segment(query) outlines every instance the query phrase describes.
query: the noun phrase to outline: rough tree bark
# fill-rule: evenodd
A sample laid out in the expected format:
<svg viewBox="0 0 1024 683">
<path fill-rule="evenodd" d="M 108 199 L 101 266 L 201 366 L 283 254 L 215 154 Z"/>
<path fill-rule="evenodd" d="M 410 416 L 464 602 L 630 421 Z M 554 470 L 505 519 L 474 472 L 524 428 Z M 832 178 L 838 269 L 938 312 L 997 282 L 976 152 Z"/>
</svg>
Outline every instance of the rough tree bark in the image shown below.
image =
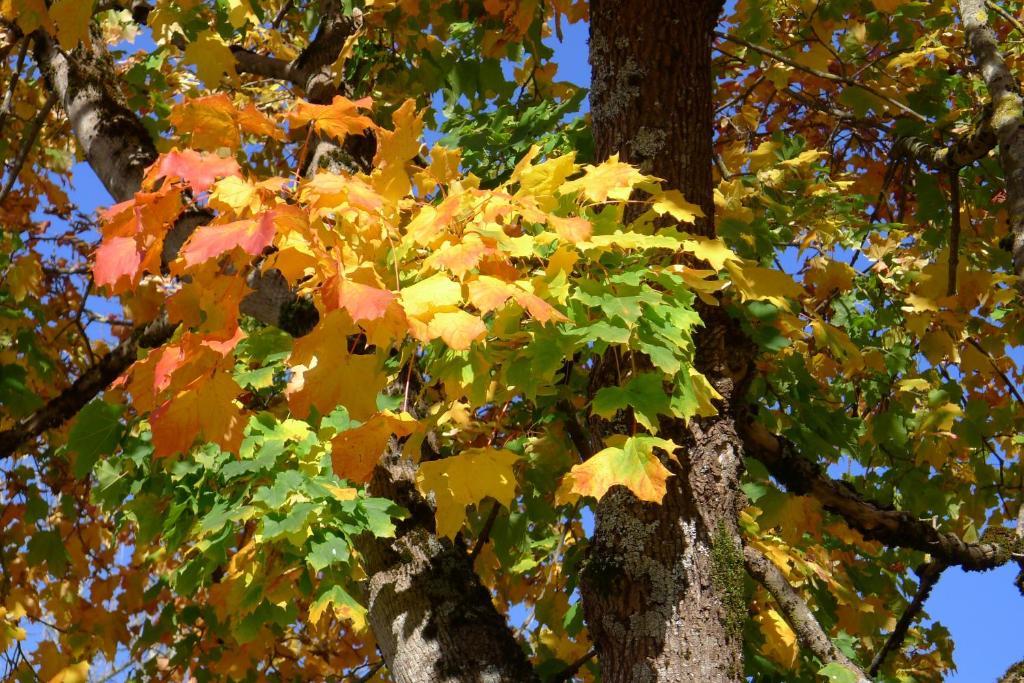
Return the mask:
<svg viewBox="0 0 1024 683">
<path fill-rule="evenodd" d="M 742 405 L 750 353 L 747 344 L 728 345 L 742 338 L 719 308 L 701 308 L 704 326 L 697 338 L 697 365 L 722 396 L 717 417 L 663 424 L 665 434 L 682 445 L 677 462 L 665 462 L 674 475 L 662 505 L 642 503 L 623 487 L 614 488 L 597 507 L 595 533 L 580 582 L 584 611 L 606 681 L 743 681 L 742 626 L 747 616 L 743 589 L 744 565 L 736 518 L 742 502 L 739 481 L 742 470 L 742 451 L 735 427 L 737 407 Z M 718 0 L 699 0 L 695 2 L 596 0 L 591 5 L 592 120 L 598 159 L 615 154 L 666 180 L 665 186 L 679 190 L 707 215 L 695 228 L 704 235 L 714 235 L 712 181 L 713 81 L 711 55 L 713 31 L 722 3 Z"/>
</svg>

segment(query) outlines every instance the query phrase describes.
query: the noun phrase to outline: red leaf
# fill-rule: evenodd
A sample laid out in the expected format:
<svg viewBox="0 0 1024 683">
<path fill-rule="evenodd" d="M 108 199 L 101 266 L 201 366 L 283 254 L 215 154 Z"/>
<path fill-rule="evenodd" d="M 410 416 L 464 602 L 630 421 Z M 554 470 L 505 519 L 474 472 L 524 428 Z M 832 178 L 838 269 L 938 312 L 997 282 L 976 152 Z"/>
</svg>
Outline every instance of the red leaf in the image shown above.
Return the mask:
<svg viewBox="0 0 1024 683">
<path fill-rule="evenodd" d="M 120 289 L 117 284 L 125 277 L 133 282 L 139 270 L 141 258 L 135 239 L 131 237 L 122 237 L 116 236 L 105 239 L 96 251 L 93 270 L 96 286 L 103 286 L 108 285 L 116 290 Z"/>
<path fill-rule="evenodd" d="M 240 167 L 233 158 L 222 158 L 214 154 L 205 154 L 190 150 L 173 151 L 164 155 L 160 161 L 156 172 L 157 177 L 180 178 L 190 185 L 196 192 L 205 192 L 218 177 L 241 175 Z"/>
<path fill-rule="evenodd" d="M 182 256 L 189 267 L 219 256 L 239 246 L 249 255 L 257 255 L 272 242 L 275 232 L 273 212 L 267 212 L 258 220 L 246 219 L 225 224 L 202 226 L 196 230 L 182 251 Z"/>
</svg>

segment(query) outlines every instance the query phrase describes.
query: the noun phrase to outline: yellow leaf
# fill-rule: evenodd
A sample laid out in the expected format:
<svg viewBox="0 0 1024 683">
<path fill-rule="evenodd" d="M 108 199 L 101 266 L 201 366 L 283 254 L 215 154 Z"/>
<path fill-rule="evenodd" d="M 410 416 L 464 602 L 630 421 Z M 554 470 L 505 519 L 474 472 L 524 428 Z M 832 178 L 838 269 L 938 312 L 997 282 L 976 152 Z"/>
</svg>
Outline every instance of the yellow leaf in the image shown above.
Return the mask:
<svg viewBox="0 0 1024 683">
<path fill-rule="evenodd" d="M 804 289 L 787 274 L 783 272 L 757 266 L 743 264 L 736 262 L 727 262 L 726 266 L 732 278 L 733 285 L 739 293 L 742 301 L 755 300 L 766 300 L 781 308 L 788 308 L 787 299 L 797 299 L 804 294 Z"/>
<path fill-rule="evenodd" d="M 612 486 L 621 485 L 631 490 L 639 499 L 660 504 L 665 494 L 667 478 L 672 474 L 655 454 L 653 449 L 657 448 L 672 454 L 679 446 L 670 440 L 647 436 L 634 436 L 625 439 L 621 446 L 612 445 L 597 453 L 585 462 L 573 467 L 563 480 L 559 492 L 559 500 L 571 500 L 573 496 L 589 496 L 600 500 Z"/>
<path fill-rule="evenodd" d="M 218 181 L 214 185 L 209 198 L 209 203 L 211 207 L 220 211 L 230 211 L 240 217 L 248 210 L 254 213 L 258 211 L 261 205 L 254 186 L 248 181 L 237 176 L 229 176 Z"/>
<path fill-rule="evenodd" d="M 535 198 L 539 207 L 546 212 L 552 210 L 558 203 L 555 196 L 561 189 L 566 180 L 576 169 L 574 152 L 565 155 L 552 158 L 535 165 L 528 165 L 520 169 L 518 178 L 520 187 L 515 196 L 530 196 Z"/>
<path fill-rule="evenodd" d="M 47 11 L 45 0 L 0 0 L 0 16 L 16 23 L 23 33 L 28 34 L 41 27 L 52 33 L 55 27 Z"/>
<path fill-rule="evenodd" d="M 374 468 L 383 454 L 391 435 L 407 436 L 417 429 L 417 421 L 406 413 L 395 414 L 387 410 L 374 415 L 362 425 L 343 431 L 332 439 L 332 466 L 336 475 L 350 481 L 363 484 L 368 483 Z"/>
<path fill-rule="evenodd" d="M 796 641 L 796 635 L 790 626 L 776 610 L 769 608 L 758 613 L 756 620 L 765 639 L 763 654 L 787 668 L 793 667 L 799 654 L 799 650 Z"/>
<path fill-rule="evenodd" d="M 459 309 L 454 311 L 436 313 L 429 322 L 428 329 L 432 337 L 440 337 L 451 349 L 459 351 L 469 349 L 471 344 L 485 336 L 487 328 L 483 321 L 478 317 L 463 310 Z"/>
<path fill-rule="evenodd" d="M 682 243 L 682 248 L 693 254 L 698 258 L 707 262 L 715 270 L 720 272 L 727 262 L 741 260 L 721 239 L 711 239 L 700 237 L 686 238 Z"/>
<path fill-rule="evenodd" d="M 446 275 L 438 273 L 426 279 L 404 288 L 400 294 L 400 301 L 408 316 L 425 320 L 435 312 L 456 306 L 462 301 L 462 290 L 460 285 L 452 280 Z"/>
<path fill-rule="evenodd" d="M 242 28 L 251 17 L 253 25 L 259 24 L 253 12 L 248 0 L 227 0 L 228 14 L 229 21 L 234 28 Z"/>
<path fill-rule="evenodd" d="M 232 82 L 238 78 L 235 69 L 235 58 L 224 40 L 214 30 L 206 30 L 201 33 L 196 40 L 188 44 L 184 52 L 183 58 L 185 63 L 195 65 L 198 77 L 211 87 L 217 85 L 226 74 Z"/>
<path fill-rule="evenodd" d="M 417 475 L 417 487 L 425 494 L 432 491 L 435 495 L 437 528 L 438 535 L 453 538 L 462 527 L 466 519 L 465 508 L 489 497 L 508 508 L 515 496 L 516 480 L 513 468 L 519 457 L 511 451 L 491 448 L 474 448 L 446 458 L 421 463 Z"/>
<path fill-rule="evenodd" d="M 680 222 L 693 223 L 697 217 L 706 217 L 699 206 L 686 201 L 681 192 L 677 190 L 666 190 L 653 198 L 652 209 L 659 215 L 669 214 Z"/>
<path fill-rule="evenodd" d="M 90 664 L 88 661 L 82 661 L 75 664 L 65 667 L 49 680 L 49 683 L 88 683 Z"/>
<path fill-rule="evenodd" d="M 69 51 L 74 49 L 81 42 L 89 45 L 89 30 L 93 6 L 93 2 L 89 0 L 58 0 L 50 6 L 50 16 L 57 25 L 59 42 L 62 48 Z"/>
<path fill-rule="evenodd" d="M 615 154 L 597 166 L 589 165 L 585 167 L 585 174 L 580 178 L 563 183 L 560 193 L 564 195 L 579 191 L 589 200 L 595 202 L 606 202 L 609 198 L 621 201 L 628 200 L 636 185 L 642 182 L 651 180 L 651 177 L 643 174 L 632 165 L 619 161 L 619 155 Z"/>
</svg>

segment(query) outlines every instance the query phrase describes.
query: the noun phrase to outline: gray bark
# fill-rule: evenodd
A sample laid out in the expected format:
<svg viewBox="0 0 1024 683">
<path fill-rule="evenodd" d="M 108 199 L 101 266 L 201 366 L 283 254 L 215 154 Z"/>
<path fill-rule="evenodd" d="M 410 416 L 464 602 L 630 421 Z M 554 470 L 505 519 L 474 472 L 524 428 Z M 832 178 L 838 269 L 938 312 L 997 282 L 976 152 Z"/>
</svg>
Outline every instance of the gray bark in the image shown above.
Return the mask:
<svg viewBox="0 0 1024 683">
<path fill-rule="evenodd" d="M 1004 173 L 1010 233 L 1013 239 L 1012 253 L 1015 271 L 1018 275 L 1024 274 L 1024 100 L 1021 96 L 1019 84 L 1002 57 L 994 31 L 989 27 L 985 0 L 960 0 L 959 5 L 967 46 L 988 89 L 992 108 L 991 126 L 998 141 L 1000 162 Z"/>
</svg>

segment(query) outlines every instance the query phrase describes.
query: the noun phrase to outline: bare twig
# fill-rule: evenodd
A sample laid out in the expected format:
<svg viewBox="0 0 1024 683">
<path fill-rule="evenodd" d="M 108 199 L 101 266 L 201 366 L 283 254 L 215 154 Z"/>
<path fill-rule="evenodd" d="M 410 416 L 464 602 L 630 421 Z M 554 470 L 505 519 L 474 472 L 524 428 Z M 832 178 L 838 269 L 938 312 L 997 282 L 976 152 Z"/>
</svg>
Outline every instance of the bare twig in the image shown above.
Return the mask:
<svg viewBox="0 0 1024 683">
<path fill-rule="evenodd" d="M 6 119 L 12 109 L 14 93 L 17 87 L 26 56 L 32 40 L 32 36 L 27 36 L 22 39 L 22 43 L 17 57 L 16 62 L 7 91 L 5 92 L 3 101 L 0 105 L 0 134 L 2 134 Z"/>
<path fill-rule="evenodd" d="M 951 217 L 949 251 L 949 261 L 947 295 L 952 296 L 956 295 L 957 289 L 957 272 L 959 264 L 959 257 L 961 225 L 960 180 L 960 168 L 955 168 L 950 170 L 950 197 Z"/>
<path fill-rule="evenodd" d="M 714 35 L 724 40 L 738 44 L 794 68 L 822 79 L 862 89 L 918 120 L 927 123 L 928 119 L 905 104 L 886 95 L 872 86 L 866 85 L 847 77 L 834 74 L 809 67 L 773 50 L 749 42 L 741 38 L 716 31 Z"/>
<path fill-rule="evenodd" d="M 6 184 L 0 194 L 0 206 L 6 200 L 11 191 L 34 144 L 45 121 L 57 100 L 56 94 L 51 93 L 26 132 L 17 156 L 12 164 Z"/>
<path fill-rule="evenodd" d="M 932 589 L 947 566 L 940 561 L 932 561 L 921 566 L 917 571 L 919 578 L 919 585 L 914 597 L 903 613 L 881 649 L 877 652 L 870 665 L 868 673 L 871 677 L 877 676 L 885 660 L 889 653 L 900 648 L 906 637 L 911 624 L 921 611 Z"/>
<path fill-rule="evenodd" d="M 592 649 L 590 651 L 576 660 L 563 670 L 551 679 L 551 683 L 564 683 L 571 680 L 579 671 L 584 665 L 596 656 L 596 650 Z"/>
<path fill-rule="evenodd" d="M 500 510 L 500 504 L 496 501 L 492 503 L 490 512 L 478 537 L 470 553 L 470 558 L 471 562 L 475 560 L 490 538 L 490 534 L 497 517 Z"/>
<path fill-rule="evenodd" d="M 746 452 L 764 464 L 774 478 L 793 494 L 813 496 L 829 511 L 842 517 L 853 528 L 869 539 L 878 541 L 889 546 L 908 548 L 931 554 L 951 566 L 959 566 L 968 571 L 979 571 L 1001 566 L 1010 560 L 1010 554 L 1001 544 L 988 542 L 970 543 L 952 533 L 939 531 L 931 523 L 919 519 L 908 512 L 883 507 L 863 497 L 846 483 L 834 480 L 822 471 L 821 467 L 798 453 L 795 445 L 783 438 L 772 434 L 763 425 L 753 422 L 743 426 L 741 432 Z"/>
<path fill-rule="evenodd" d="M 1019 20 L 1002 7 L 997 3 L 990 0 L 986 0 L 985 5 L 990 9 L 1001 16 L 1005 20 L 1019 33 L 1024 37 L 1024 27 Z"/>
</svg>

